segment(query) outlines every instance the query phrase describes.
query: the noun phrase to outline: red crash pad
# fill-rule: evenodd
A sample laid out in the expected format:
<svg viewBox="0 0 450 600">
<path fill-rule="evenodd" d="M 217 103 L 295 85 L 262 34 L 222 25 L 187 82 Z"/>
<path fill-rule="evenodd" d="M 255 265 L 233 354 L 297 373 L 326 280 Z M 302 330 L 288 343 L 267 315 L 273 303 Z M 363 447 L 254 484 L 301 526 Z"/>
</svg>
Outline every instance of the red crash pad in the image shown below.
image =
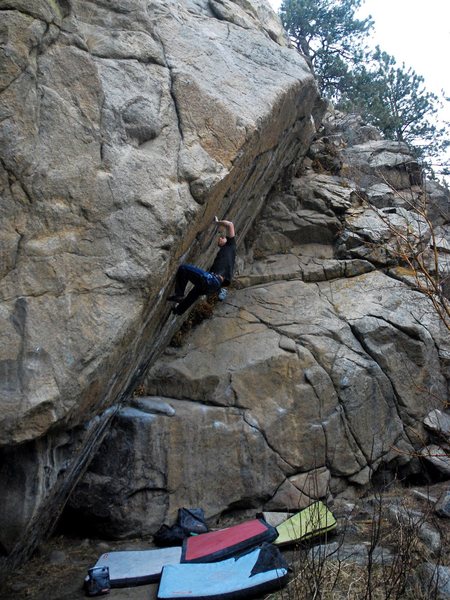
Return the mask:
<svg viewBox="0 0 450 600">
<path fill-rule="evenodd" d="M 187 538 L 183 543 L 181 561 L 182 563 L 193 562 L 212 562 L 224 559 L 251 548 L 257 546 L 263 542 L 272 542 L 278 535 L 276 529 L 268 524 L 262 519 L 253 519 L 240 524 L 216 531 L 210 532 Z"/>
</svg>

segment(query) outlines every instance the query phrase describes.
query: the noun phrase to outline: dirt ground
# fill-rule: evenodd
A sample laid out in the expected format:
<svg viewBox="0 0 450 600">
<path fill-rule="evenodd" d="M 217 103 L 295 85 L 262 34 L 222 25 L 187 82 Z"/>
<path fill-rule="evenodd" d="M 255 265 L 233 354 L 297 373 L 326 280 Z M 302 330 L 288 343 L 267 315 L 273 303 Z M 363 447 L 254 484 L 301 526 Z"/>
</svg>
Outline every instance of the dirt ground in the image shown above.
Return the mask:
<svg viewBox="0 0 450 600">
<path fill-rule="evenodd" d="M 136 550 L 149 549 L 153 545 L 142 540 L 131 540 L 116 542 L 93 540 L 82 540 L 59 536 L 48 541 L 25 566 L 17 570 L 7 581 L 5 587 L 0 590 L 0 600 L 77 600 L 86 598 L 83 587 L 84 578 L 89 568 L 93 566 L 101 554 L 111 551 L 124 550 Z M 109 594 L 102 597 L 112 600 L 152 600 L 156 598 L 158 584 L 148 584 L 143 586 L 124 588 L 112 589 Z"/>
</svg>

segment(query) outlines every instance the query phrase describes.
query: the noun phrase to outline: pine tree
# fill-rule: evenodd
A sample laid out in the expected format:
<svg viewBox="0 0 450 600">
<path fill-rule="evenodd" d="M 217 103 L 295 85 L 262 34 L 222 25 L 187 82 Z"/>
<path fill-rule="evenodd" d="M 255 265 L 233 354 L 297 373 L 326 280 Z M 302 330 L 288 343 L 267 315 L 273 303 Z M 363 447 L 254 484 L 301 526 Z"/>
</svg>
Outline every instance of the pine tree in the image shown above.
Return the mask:
<svg viewBox="0 0 450 600">
<path fill-rule="evenodd" d="M 280 17 L 290 38 L 305 58 L 316 77 L 321 93 L 340 108 L 361 114 L 367 122 L 378 127 L 387 138 L 407 143 L 413 147 L 419 156 L 436 156 L 443 152 L 450 144 L 448 140 L 448 124 L 438 125 L 437 115 L 440 105 L 438 97 L 425 89 L 423 78 L 405 65 L 397 66 L 395 58 L 378 48 L 373 52 L 369 52 L 366 45 L 369 33 L 373 26 L 372 18 L 358 19 L 354 16 L 365 0 L 283 0 L 280 11 Z"/>
<path fill-rule="evenodd" d="M 341 94 L 338 104 L 340 108 L 360 113 L 366 121 L 376 126 L 387 138 L 406 143 L 414 147 L 417 155 L 435 156 L 444 151 L 450 143 L 447 139 L 447 129 L 445 125 L 439 126 L 437 116 L 440 106 L 439 98 L 433 93 L 427 91 L 424 84 L 424 78 L 416 73 L 412 68 L 406 68 L 405 64 L 398 66 L 394 57 L 377 47 L 368 64 L 358 66 L 348 75 L 346 88 Z"/>
<path fill-rule="evenodd" d="M 355 13 L 360 7 L 364 0 L 283 0 L 280 10 L 280 17 L 287 32 L 299 51 L 303 54 L 318 81 L 319 88 L 325 97 L 332 99 L 338 98 L 348 79 L 348 75 L 353 65 L 360 63 L 364 53 L 364 47 L 363 43 L 373 25 L 371 17 L 361 20 L 355 18 Z"/>
</svg>

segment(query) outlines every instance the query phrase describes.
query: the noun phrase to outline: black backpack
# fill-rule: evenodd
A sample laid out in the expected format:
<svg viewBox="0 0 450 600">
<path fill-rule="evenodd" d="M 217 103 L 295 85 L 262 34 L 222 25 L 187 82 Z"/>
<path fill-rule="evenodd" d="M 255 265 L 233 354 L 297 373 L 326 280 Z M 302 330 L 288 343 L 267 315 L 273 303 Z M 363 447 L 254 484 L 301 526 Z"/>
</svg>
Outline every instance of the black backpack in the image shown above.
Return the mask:
<svg viewBox="0 0 450 600">
<path fill-rule="evenodd" d="M 198 534 L 208 532 L 208 527 L 205 521 L 204 512 L 201 508 L 179 508 L 177 522 L 174 526 L 162 525 L 154 535 L 153 540 L 157 546 L 181 546 L 184 540 L 192 534 Z"/>
</svg>

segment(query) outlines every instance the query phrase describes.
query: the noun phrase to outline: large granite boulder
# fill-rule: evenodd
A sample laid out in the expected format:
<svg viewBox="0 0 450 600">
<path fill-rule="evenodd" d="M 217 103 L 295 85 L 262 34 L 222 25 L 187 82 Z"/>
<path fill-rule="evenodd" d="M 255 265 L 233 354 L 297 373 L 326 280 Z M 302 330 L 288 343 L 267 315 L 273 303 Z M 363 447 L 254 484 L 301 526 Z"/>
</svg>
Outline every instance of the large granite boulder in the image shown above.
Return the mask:
<svg viewBox="0 0 450 600">
<path fill-rule="evenodd" d="M 401 145 L 374 139 L 373 129 L 358 131 L 359 121 L 339 118 L 332 124 L 325 122 L 324 134 L 316 140 L 298 172 L 284 188 L 275 188 L 241 249 L 235 287 L 224 304 L 217 304 L 212 317 L 193 329 L 181 344 L 174 342 L 147 373 L 143 387 L 144 399 L 135 398 L 130 409 L 122 409 L 103 447 L 69 501 L 73 514 L 91 521 L 103 535 L 112 530 L 124 536 L 155 532 L 162 522 L 173 523 L 180 505 L 202 506 L 210 519 L 237 509 L 297 510 L 317 498 L 331 499 L 341 493 L 353 495 L 364 492 L 374 475 L 382 477 L 419 477 L 429 459 L 429 416 L 431 408 L 444 409 L 448 396 L 450 336 L 427 295 L 385 266 L 397 266 L 395 229 L 417 238 L 423 253 L 431 247 L 430 228 L 411 203 L 403 204 L 402 197 L 419 198 L 423 192 L 412 179 L 406 187 L 405 164 L 414 161 Z M 140 487 L 130 482 L 138 471 Z M 399 187 L 386 182 L 385 171 Z M 345 163 L 354 154 L 358 160 Z"/>
<path fill-rule="evenodd" d="M 172 522 L 180 505 L 201 505 L 209 518 L 239 506 L 296 510 L 307 499 L 335 494 L 348 484 L 367 485 L 371 474 L 381 467 L 402 468 L 413 458 L 418 440 L 427 438 L 421 422 L 435 398 L 446 396 L 446 379 L 440 365 L 438 347 L 439 329 L 432 316 L 430 330 L 423 315 L 430 312 L 423 295 L 377 271 L 361 275 L 317 283 L 275 281 L 235 291 L 229 301 L 216 309 L 214 317 L 195 328 L 181 348 L 169 348 L 148 374 L 145 391 L 152 396 L 149 410 L 145 404 L 121 412 L 110 435 L 69 502 L 85 518 L 87 512 L 102 535 L 112 531 L 131 536 L 155 531 L 163 521 Z M 311 483 L 318 468 L 328 470 L 331 480 L 325 489 Z M 154 409 L 159 403 L 170 407 L 170 414 L 160 414 Z M 305 480 L 297 487 L 291 482 L 303 474 Z"/>
<path fill-rule="evenodd" d="M 61 0 L 48 1 L 0 0 L 2 60 L 0 104 L 0 187 L 2 199 L 1 266 L 0 447 L 0 552 L 13 557 L 34 546 L 43 532 L 50 530 L 67 496 L 99 442 L 122 398 L 128 395 L 140 373 L 159 354 L 177 327 L 165 302 L 177 264 L 184 257 L 206 266 L 213 254 L 215 245 L 208 229 L 214 214 L 234 219 L 240 232 L 247 228 L 283 169 L 307 150 L 322 110 L 314 80 L 300 54 L 288 47 L 279 21 L 264 0 L 105 1 Z"/>
</svg>

